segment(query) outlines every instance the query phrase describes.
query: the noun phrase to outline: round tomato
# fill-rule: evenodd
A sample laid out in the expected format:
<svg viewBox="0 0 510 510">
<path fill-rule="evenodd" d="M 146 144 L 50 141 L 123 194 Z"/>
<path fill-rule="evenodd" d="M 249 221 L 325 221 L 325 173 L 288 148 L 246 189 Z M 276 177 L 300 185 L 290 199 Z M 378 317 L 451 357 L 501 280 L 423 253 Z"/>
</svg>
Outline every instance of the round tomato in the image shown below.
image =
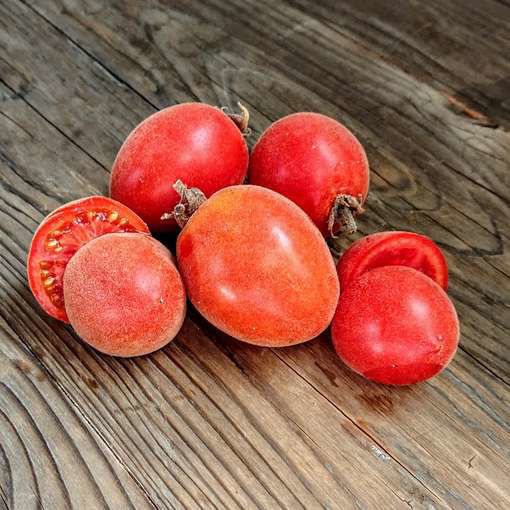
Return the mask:
<svg viewBox="0 0 510 510">
<path fill-rule="evenodd" d="M 124 357 L 143 355 L 161 348 L 175 337 L 183 323 L 186 307 L 186 296 L 181 278 L 169 251 L 160 243 L 146 234 L 136 233 L 112 233 L 94 239 L 81 248 L 69 262 L 64 275 L 64 294 L 66 310 L 71 324 L 81 338 L 98 350 L 111 355 Z"/>
<path fill-rule="evenodd" d="M 27 260 L 27 269 L 29 285 L 33 294 L 43 309 L 50 315 L 63 321 L 68 322 L 64 304 L 62 281 L 64 271 L 70 259 L 83 244 L 101 235 L 114 232 L 149 232 L 147 225 L 135 214 L 125 206 L 109 198 L 98 196 L 93 196 L 73 201 L 64 205 L 48 215 L 41 223 L 35 233 L 31 242 Z"/>
<path fill-rule="evenodd" d="M 339 286 L 334 263 L 323 237 L 303 211 L 288 199 L 270 190 L 256 186 L 246 185 L 231 187 L 218 191 L 195 212 L 179 235 L 177 242 L 177 260 L 190 300 L 202 315 L 219 329 L 240 340 L 254 344 L 269 346 L 285 346 L 307 341 L 321 333 L 328 325 L 334 313 L 339 293 Z"/>
<path fill-rule="evenodd" d="M 448 365 L 456 351 L 459 335 L 459 326 L 455 308 L 442 288 L 430 278 L 412 268 L 401 266 L 386 266 L 373 269 L 351 282 L 341 294 L 332 325 L 332 339 L 339 357 L 352 369 L 368 379 L 382 383 L 400 385 L 416 383 L 433 377 Z"/>
<path fill-rule="evenodd" d="M 333 234 L 339 230 L 345 233 L 354 231 L 356 226 L 352 216 L 359 213 L 368 193 L 369 183 L 369 168 L 367 158 L 363 147 L 352 133 L 340 123 L 326 116 L 315 113 L 295 113 L 273 123 L 262 135 L 256 144 L 251 154 L 249 170 L 249 183 L 266 187 L 279 192 L 293 201 L 304 210 L 324 235 Z"/>
<path fill-rule="evenodd" d="M 220 109 L 202 103 L 188 103 L 173 106 L 153 114 L 134 129 L 123 144 L 114 162 L 110 184 L 110 193 L 113 198 L 125 204 L 146 221 L 152 231 L 170 231 L 176 228 L 175 220 L 161 218 L 166 213 L 171 213 L 181 198 L 173 188 L 174 183 L 180 179 L 188 186 L 198 188 L 207 196 L 224 187 L 242 183 L 246 175 L 248 163 L 248 150 L 241 131 L 231 118 Z"/>
<path fill-rule="evenodd" d="M 422 272 L 434 280 L 446 291 L 448 284 L 448 270 L 445 258 L 438 246 L 430 239 L 422 235 L 409 232 L 389 231 L 368 235 L 352 244 L 344 253 L 338 262 L 337 267 L 341 290 L 345 289 L 349 283 L 368 271 L 377 267 L 388 266 L 407 266 Z"/>
</svg>

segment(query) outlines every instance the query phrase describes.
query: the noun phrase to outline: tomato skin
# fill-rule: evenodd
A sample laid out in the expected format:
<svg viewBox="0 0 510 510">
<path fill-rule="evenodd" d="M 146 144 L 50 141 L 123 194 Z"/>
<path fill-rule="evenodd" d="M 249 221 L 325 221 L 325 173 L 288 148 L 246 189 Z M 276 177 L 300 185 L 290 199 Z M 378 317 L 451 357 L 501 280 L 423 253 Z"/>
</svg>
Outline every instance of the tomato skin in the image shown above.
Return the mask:
<svg viewBox="0 0 510 510">
<path fill-rule="evenodd" d="M 368 379 L 385 384 L 406 385 L 429 379 L 446 367 L 456 352 L 459 336 L 459 324 L 454 306 L 440 286 L 422 273 L 408 267 L 398 266 L 387 266 L 370 270 L 355 280 L 342 292 L 332 324 L 332 338 L 337 354 L 350 368 Z"/>
<path fill-rule="evenodd" d="M 232 120 L 218 108 L 200 103 L 187 103 L 169 107 L 150 116 L 137 126 L 126 139 L 115 159 L 110 180 L 110 196 L 125 204 L 142 217 L 153 232 L 168 232 L 176 229 L 176 223 L 172 220 L 161 221 L 161 216 L 172 211 L 180 199 L 172 186 L 179 178 L 189 187 L 197 187 L 208 197 L 220 188 L 242 183 L 246 175 L 248 164 L 248 149 L 241 132 Z"/>
<path fill-rule="evenodd" d="M 340 123 L 324 115 L 306 112 L 289 115 L 273 123 L 262 135 L 256 144 L 250 157 L 249 176 L 249 183 L 266 187 L 283 194 L 302 208 L 324 235 L 328 234 L 328 218 L 336 196 L 342 194 L 350 195 L 364 202 L 369 189 L 369 169 L 368 162 L 364 149 L 354 135 Z"/>
<path fill-rule="evenodd" d="M 427 275 L 446 291 L 448 286 L 448 270 L 445 258 L 438 246 L 430 239 L 422 235 L 410 232 L 396 231 L 389 231 L 376 233 L 366 236 L 352 244 L 343 254 L 338 262 L 337 267 L 341 290 L 345 289 L 349 283 L 366 272 L 377 267 L 397 265 L 411 267 Z"/>
<path fill-rule="evenodd" d="M 182 280 L 169 251 L 160 243 L 146 234 L 115 233 L 99 237 L 84 245 L 69 262 L 64 275 L 64 295 L 66 310 L 71 324 L 81 338 L 98 350 L 107 354 L 123 357 L 144 355 L 163 347 L 176 336 L 183 322 L 186 309 L 186 298 Z"/>
<path fill-rule="evenodd" d="M 44 218 L 34 234 L 30 246 L 27 258 L 27 271 L 29 286 L 34 296 L 42 308 L 51 316 L 68 323 L 63 301 L 62 279 L 65 268 L 69 260 L 80 247 L 91 239 L 104 234 L 114 232 L 139 232 L 150 233 L 147 225 L 134 213 L 124 205 L 110 198 L 101 196 L 91 196 L 72 201 L 59 207 Z M 53 283 L 49 286 L 44 286 L 51 277 Z M 52 241 L 53 246 L 48 245 L 48 241 Z M 54 237 L 58 231 L 59 235 Z M 95 214 L 90 218 L 91 213 Z"/>
<path fill-rule="evenodd" d="M 177 242 L 177 261 L 191 302 L 206 319 L 221 330 L 239 340 L 258 345 L 278 347 L 304 342 L 320 334 L 330 323 L 338 300 L 339 286 L 333 261 L 323 237 L 303 211 L 288 199 L 268 189 L 249 185 L 228 187 L 217 192 L 196 211 L 179 235 Z"/>
</svg>

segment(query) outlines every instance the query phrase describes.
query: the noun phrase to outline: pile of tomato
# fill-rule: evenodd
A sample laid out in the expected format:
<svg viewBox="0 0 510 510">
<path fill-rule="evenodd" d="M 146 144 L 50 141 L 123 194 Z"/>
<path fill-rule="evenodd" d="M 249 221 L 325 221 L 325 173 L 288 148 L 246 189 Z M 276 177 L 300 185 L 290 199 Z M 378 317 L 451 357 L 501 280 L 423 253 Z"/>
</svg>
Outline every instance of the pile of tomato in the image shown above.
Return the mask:
<svg viewBox="0 0 510 510">
<path fill-rule="evenodd" d="M 335 263 L 326 240 L 356 231 L 356 216 L 362 213 L 369 187 L 369 168 L 365 150 L 353 134 L 339 122 L 317 113 L 296 113 L 276 121 L 263 133 L 250 154 L 245 141 L 249 114 L 243 107 L 239 116 L 199 102 L 171 106 L 147 118 L 132 131 L 118 153 L 111 172 L 110 197 L 93 196 L 67 203 L 46 217 L 34 235 L 27 260 L 30 289 L 43 309 L 54 318 L 70 323 L 81 338 L 98 350 L 116 356 L 139 356 L 161 348 L 177 335 L 185 317 L 187 298 L 210 323 L 238 340 L 262 346 L 281 347 L 306 342 L 330 327 L 335 351 L 350 368 L 369 379 L 388 384 L 410 384 L 430 378 L 440 372 L 451 360 L 458 345 L 459 325 L 454 307 L 446 294 L 448 275 L 446 260 L 435 242 L 419 234 L 395 231 L 371 234 L 353 243 Z M 150 234 L 178 231 L 176 257 Z"/>
</svg>

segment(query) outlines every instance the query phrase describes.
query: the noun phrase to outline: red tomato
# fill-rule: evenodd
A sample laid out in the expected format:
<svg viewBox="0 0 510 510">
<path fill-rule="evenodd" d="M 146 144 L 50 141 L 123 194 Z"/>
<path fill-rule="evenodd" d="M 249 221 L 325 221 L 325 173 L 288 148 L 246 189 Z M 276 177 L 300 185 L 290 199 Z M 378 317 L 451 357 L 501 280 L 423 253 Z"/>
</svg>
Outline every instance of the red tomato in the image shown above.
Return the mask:
<svg viewBox="0 0 510 510">
<path fill-rule="evenodd" d="M 448 270 L 446 261 L 439 247 L 430 239 L 422 235 L 410 232 L 388 231 L 369 235 L 353 243 L 344 253 L 338 262 L 337 267 L 341 290 L 345 289 L 349 283 L 366 272 L 377 267 L 397 265 L 411 267 L 429 276 L 445 290 L 448 286 Z"/>
<path fill-rule="evenodd" d="M 286 346 L 307 341 L 321 333 L 328 325 L 334 313 L 339 293 L 338 280 L 333 261 L 323 237 L 303 211 L 288 199 L 270 190 L 256 186 L 231 186 L 216 193 L 195 212 L 180 234 L 177 241 L 177 254 L 178 264 L 190 299 L 201 314 L 214 325 L 231 336 L 249 343 L 268 346 Z"/>
<path fill-rule="evenodd" d="M 186 296 L 181 278 L 170 253 L 163 245 L 146 234 L 136 233 L 116 233 L 102 236 L 91 241 L 81 248 L 68 263 L 64 276 L 64 293 L 66 310 L 71 324 L 81 338 L 95 348 L 110 355 L 126 357 L 147 354 L 164 346 L 176 336 L 183 322 L 186 308 Z"/>
<path fill-rule="evenodd" d="M 114 162 L 110 184 L 110 193 L 112 197 L 128 206 L 145 220 L 152 231 L 171 231 L 177 227 L 174 220 L 161 221 L 161 215 L 172 212 L 180 197 L 172 187 L 179 178 L 190 187 L 197 187 L 207 196 L 224 187 L 242 183 L 246 175 L 248 163 L 248 150 L 241 131 L 231 119 L 220 109 L 202 103 L 190 103 L 172 106 L 150 116 L 134 129 L 123 144 Z"/>
<path fill-rule="evenodd" d="M 98 196 L 93 196 L 73 201 L 62 206 L 47 216 L 42 222 L 34 234 L 29 251 L 27 262 L 28 281 L 33 294 L 41 306 L 47 313 L 55 318 L 68 322 L 64 304 L 62 285 L 63 274 L 69 260 L 82 245 L 98 236 L 113 232 L 149 232 L 147 225 L 135 214 L 125 206 L 109 198 Z"/>
<path fill-rule="evenodd" d="M 249 175 L 250 183 L 273 189 L 292 200 L 304 210 L 324 235 L 332 233 L 341 228 L 347 231 L 355 229 L 355 222 L 352 228 L 344 223 L 349 220 L 342 215 L 352 210 L 353 215 L 359 212 L 368 192 L 369 182 L 369 168 L 365 151 L 354 135 L 340 123 L 326 116 L 315 113 L 296 113 L 283 118 L 272 124 L 262 135 L 253 149 L 250 160 Z M 338 209 L 333 210 L 333 225 L 328 226 L 328 222 L 338 196 L 344 199 L 339 198 Z M 345 201 L 356 199 L 359 208 L 352 203 L 346 205 Z"/>
<path fill-rule="evenodd" d="M 442 288 L 430 278 L 412 268 L 400 266 L 387 266 L 372 269 L 355 280 L 342 292 L 332 324 L 332 339 L 339 357 L 352 369 L 368 379 L 382 383 L 402 385 L 415 383 L 433 377 L 448 365 L 456 351 L 459 335 L 459 326 L 455 308 Z"/>
</svg>

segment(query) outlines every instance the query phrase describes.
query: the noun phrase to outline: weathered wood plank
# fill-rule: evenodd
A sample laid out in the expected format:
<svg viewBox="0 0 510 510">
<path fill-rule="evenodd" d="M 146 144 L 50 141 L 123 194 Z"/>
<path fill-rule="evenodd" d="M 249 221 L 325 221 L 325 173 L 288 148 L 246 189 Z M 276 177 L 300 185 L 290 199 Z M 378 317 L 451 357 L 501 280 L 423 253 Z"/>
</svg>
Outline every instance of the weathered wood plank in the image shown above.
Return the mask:
<svg viewBox="0 0 510 510">
<path fill-rule="evenodd" d="M 33 355 L 25 350 L 8 323 L 2 310 L 0 321 L 0 335 L 2 339 L 0 347 L 0 447 L 1 457 L 0 499 L 5 507 L 14 510 L 42 508 L 50 509 L 83 508 L 113 509 L 122 508 L 154 508 L 150 501 L 117 459 L 98 441 L 98 437 L 80 418 L 67 399 L 48 377 L 45 369 Z M 0 298 L 4 299 L 3 285 L 6 281 L 2 278 Z M 7 270 L 2 260 L 2 271 Z"/>
<path fill-rule="evenodd" d="M 43 353 L 42 366 L 110 451 L 116 454 L 159 507 L 314 507 L 347 508 L 358 506 L 486 508 L 508 506 L 508 386 L 481 367 L 481 362 L 507 382 L 509 361 L 505 348 L 508 331 L 508 238 L 507 133 L 481 126 L 454 112 L 436 82 L 405 70 L 405 58 L 388 63 L 370 60 L 354 14 L 347 31 L 292 7 L 214 2 L 205 4 L 175 3 L 171 9 L 155 1 L 139 10 L 132 3 L 39 2 L 36 8 L 58 28 L 53 28 L 32 10 L 16 3 L 0 7 L 0 47 L 5 57 L 0 61 L 0 76 L 9 87 L 1 90 L 1 188 L 2 262 L 10 271 L 0 309 L 24 347 Z M 272 119 L 295 110 L 315 109 L 344 119 L 366 143 L 375 175 L 369 213 L 361 224 L 363 232 L 387 227 L 420 230 L 443 243 L 452 269 L 452 291 L 462 319 L 464 348 L 450 369 L 431 383 L 402 391 L 368 384 L 341 366 L 325 340 L 272 353 L 232 342 L 193 315 L 176 342 L 156 355 L 138 360 L 117 361 L 98 355 L 75 341 L 69 330 L 33 311 L 34 303 L 27 290 L 22 261 L 33 229 L 43 213 L 61 202 L 83 194 L 106 190 L 106 172 L 124 135 L 156 106 L 192 99 L 231 105 L 238 96 L 252 104 L 256 133 Z"/>
</svg>

